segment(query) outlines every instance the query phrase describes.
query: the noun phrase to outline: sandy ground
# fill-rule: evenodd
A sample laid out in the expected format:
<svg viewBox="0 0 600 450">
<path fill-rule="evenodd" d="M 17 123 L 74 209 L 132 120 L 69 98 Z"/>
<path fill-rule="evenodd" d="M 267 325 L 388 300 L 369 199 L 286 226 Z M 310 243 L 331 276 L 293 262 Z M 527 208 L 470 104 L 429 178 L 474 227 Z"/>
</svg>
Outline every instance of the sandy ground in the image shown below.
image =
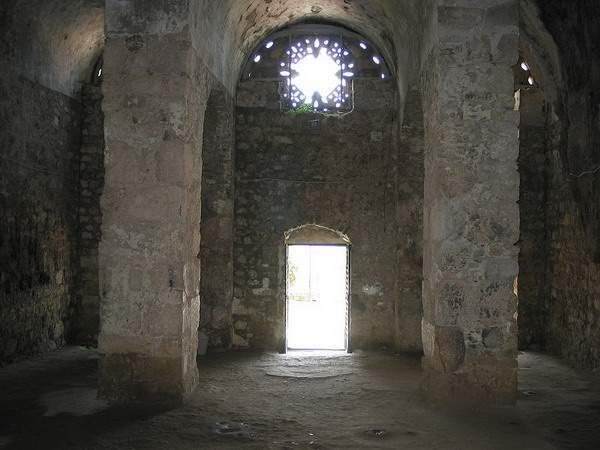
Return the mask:
<svg viewBox="0 0 600 450">
<path fill-rule="evenodd" d="M 480 410 L 456 410 L 426 403 L 419 390 L 421 375 L 418 359 L 390 354 L 357 352 L 353 354 L 297 353 L 287 355 L 242 353 L 215 355 L 200 360 L 200 386 L 185 406 L 174 408 L 164 405 L 130 404 L 108 404 L 97 399 L 95 389 L 98 355 L 92 350 L 70 348 L 0 369 L 0 449 L 24 448 L 115 449 L 276 449 L 284 448 L 405 449 L 600 449 L 600 390 L 598 374 L 574 371 L 555 359 L 544 355 L 528 353 L 520 355 L 520 399 L 515 407 Z"/>
</svg>

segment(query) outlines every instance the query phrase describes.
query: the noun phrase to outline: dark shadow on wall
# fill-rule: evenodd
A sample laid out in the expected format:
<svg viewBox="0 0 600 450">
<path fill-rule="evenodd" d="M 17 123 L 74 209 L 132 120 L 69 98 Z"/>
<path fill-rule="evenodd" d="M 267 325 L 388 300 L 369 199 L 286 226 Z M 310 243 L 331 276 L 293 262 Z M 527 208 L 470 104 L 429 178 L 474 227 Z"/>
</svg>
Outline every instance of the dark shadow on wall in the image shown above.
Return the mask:
<svg viewBox="0 0 600 450">
<path fill-rule="evenodd" d="M 233 100 L 223 89 L 213 88 L 206 107 L 203 135 L 201 200 L 202 204 L 200 263 L 201 269 L 200 294 L 200 313 L 199 340 L 202 348 L 202 340 L 208 339 L 208 347 L 212 350 L 225 350 L 232 346 L 233 254 L 234 148 L 234 107 Z"/>
<path fill-rule="evenodd" d="M 577 2 L 555 0 L 547 2 L 537 2 L 540 23 L 536 26 L 529 13 L 522 34 L 526 39 L 533 76 L 543 98 L 525 98 L 524 102 L 543 104 L 543 127 L 540 122 L 533 128 L 523 123 L 521 148 L 538 154 L 529 166 L 539 176 L 543 171 L 544 181 L 543 207 L 544 228 L 530 244 L 537 245 L 542 232 L 545 237 L 543 252 L 545 260 L 543 277 L 539 278 L 539 268 L 532 268 L 536 261 L 521 261 L 519 321 L 521 348 L 536 345 L 565 358 L 575 367 L 600 368 L 600 305 L 600 262 L 598 257 L 600 245 L 600 99 L 600 31 L 596 23 L 600 14 L 600 3 L 587 1 Z M 528 273 L 538 272 L 538 281 L 543 278 L 543 286 L 535 294 L 528 292 L 524 277 Z M 522 190 L 534 200 L 536 190 L 541 193 L 541 184 L 530 179 L 523 180 Z M 544 170 L 534 166 L 542 162 L 540 152 L 544 152 Z M 526 2 L 529 9 L 533 2 Z"/>
<path fill-rule="evenodd" d="M 0 361 L 10 361 L 21 356 L 55 349 L 63 345 L 68 332 L 65 327 L 77 280 L 79 251 L 78 239 L 79 160 L 81 137 L 82 105 L 74 99 L 30 81 L 6 69 L 0 77 L 0 139 L 2 151 L 0 158 Z"/>
<path fill-rule="evenodd" d="M 97 300 L 90 301 L 80 290 L 81 255 L 86 260 L 87 235 L 80 222 L 88 161 L 94 157 L 101 164 L 102 154 L 99 88 L 88 88 L 93 65 L 101 52 L 103 41 L 104 6 L 101 0 L 30 1 L 12 0 L 0 5 L 0 58 L 3 69 L 0 75 L 0 363 L 55 349 L 67 342 L 95 344 L 97 329 Z M 87 301 L 90 319 L 82 319 L 82 305 Z M 85 153 L 93 134 L 96 150 Z"/>
</svg>

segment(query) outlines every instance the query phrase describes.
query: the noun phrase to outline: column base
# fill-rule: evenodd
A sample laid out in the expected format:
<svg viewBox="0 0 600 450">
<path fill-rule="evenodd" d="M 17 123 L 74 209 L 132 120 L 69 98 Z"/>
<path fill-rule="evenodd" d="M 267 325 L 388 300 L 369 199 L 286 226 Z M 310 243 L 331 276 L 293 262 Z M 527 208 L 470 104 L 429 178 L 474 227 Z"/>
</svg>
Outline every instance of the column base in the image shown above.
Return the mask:
<svg viewBox="0 0 600 450">
<path fill-rule="evenodd" d="M 464 366 L 454 372 L 443 373 L 438 370 L 429 363 L 426 357 L 422 357 L 422 364 L 424 375 L 422 386 L 423 393 L 431 400 L 457 404 L 478 405 L 506 405 L 515 404 L 517 397 L 517 368 L 513 364 L 508 365 L 504 362 L 492 363 L 488 361 L 484 364 L 470 367 Z"/>
<path fill-rule="evenodd" d="M 100 362 L 99 397 L 108 400 L 141 400 L 164 401 L 180 403 L 186 400 L 196 387 L 198 380 L 198 374 L 197 367 L 188 368 L 186 375 L 183 371 L 183 366 L 181 358 L 155 357 L 132 353 L 128 354 L 105 354 Z"/>
</svg>

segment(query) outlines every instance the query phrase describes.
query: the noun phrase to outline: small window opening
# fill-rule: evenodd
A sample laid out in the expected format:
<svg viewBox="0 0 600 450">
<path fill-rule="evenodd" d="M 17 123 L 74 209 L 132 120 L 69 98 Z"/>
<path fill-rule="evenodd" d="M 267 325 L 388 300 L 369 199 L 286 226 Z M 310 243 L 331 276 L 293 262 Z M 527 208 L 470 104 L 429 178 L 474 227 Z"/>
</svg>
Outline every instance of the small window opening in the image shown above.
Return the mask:
<svg viewBox="0 0 600 450">
<path fill-rule="evenodd" d="M 518 84 L 519 84 L 524 88 L 529 88 L 536 87 L 536 81 L 532 73 L 530 64 L 522 58 L 519 63 L 519 68 L 521 69 L 517 75 Z"/>
<path fill-rule="evenodd" d="M 354 106 L 354 80 L 358 78 L 372 78 L 384 80 L 390 77 L 390 72 L 380 52 L 376 51 L 374 46 L 366 43 L 362 37 L 350 31 L 340 27 L 318 24 L 305 24 L 292 27 L 269 36 L 250 57 L 244 72 L 250 78 L 261 77 L 267 79 L 279 78 L 280 82 L 280 102 L 283 110 L 301 112 L 332 114 L 348 112 L 352 111 Z"/>
<path fill-rule="evenodd" d="M 99 85 L 102 83 L 103 77 L 103 58 L 101 55 L 94 66 L 94 67 L 92 75 L 92 79 L 91 81 L 93 85 Z"/>
</svg>

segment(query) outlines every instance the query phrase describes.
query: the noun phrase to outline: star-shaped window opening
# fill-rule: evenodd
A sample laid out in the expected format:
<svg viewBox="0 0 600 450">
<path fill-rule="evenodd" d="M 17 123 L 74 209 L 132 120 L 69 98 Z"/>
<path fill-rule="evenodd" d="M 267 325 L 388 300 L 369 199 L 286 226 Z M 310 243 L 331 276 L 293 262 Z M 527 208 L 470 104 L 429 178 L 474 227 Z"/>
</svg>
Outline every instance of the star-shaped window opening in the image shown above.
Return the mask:
<svg viewBox="0 0 600 450">
<path fill-rule="evenodd" d="M 297 41 L 289 46 L 285 53 L 286 57 L 281 63 L 280 75 L 285 79 L 283 97 L 283 104 L 286 109 L 309 108 L 316 112 L 333 112 L 352 109 L 351 95 L 352 91 L 353 63 L 348 61 L 352 54 L 343 46 L 343 42 L 328 38 L 315 37 Z"/>
</svg>

